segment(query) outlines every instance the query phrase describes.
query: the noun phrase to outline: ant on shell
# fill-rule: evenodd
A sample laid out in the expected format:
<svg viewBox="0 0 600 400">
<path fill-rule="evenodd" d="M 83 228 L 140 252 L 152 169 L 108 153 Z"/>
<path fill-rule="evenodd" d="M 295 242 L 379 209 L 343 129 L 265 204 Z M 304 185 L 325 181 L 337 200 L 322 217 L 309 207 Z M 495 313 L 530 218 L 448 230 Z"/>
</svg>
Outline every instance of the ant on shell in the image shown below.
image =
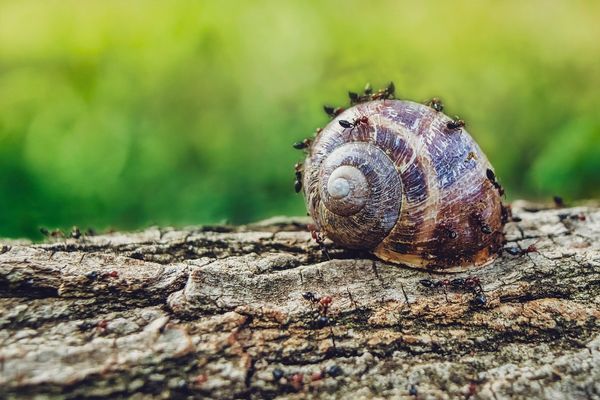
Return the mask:
<svg viewBox="0 0 600 400">
<path fill-rule="evenodd" d="M 488 168 L 486 171 L 486 176 L 487 178 L 497 190 L 500 195 L 500 196 L 504 195 L 504 190 L 502 186 L 497 182 L 496 177 L 494 171 Z"/>
<path fill-rule="evenodd" d="M 446 123 L 446 127 L 451 130 L 456 130 L 465 127 L 466 124 L 464 120 L 460 119 L 458 116 L 454 116 L 456 117 L 452 120 Z"/>
<path fill-rule="evenodd" d="M 366 125 L 370 122 L 367 116 L 360 116 L 355 119 L 351 122 L 350 122 L 346 120 L 340 120 L 338 121 L 341 126 L 346 129 L 351 128 L 355 128 L 361 125 Z"/>
<path fill-rule="evenodd" d="M 434 97 L 425 104 L 430 107 L 436 111 L 436 112 L 440 112 L 443 111 L 444 107 L 443 103 L 442 102 L 440 98 Z"/>
<path fill-rule="evenodd" d="M 350 100 L 350 104 L 353 105 L 374 100 L 385 100 L 394 98 L 395 90 L 395 86 L 393 82 L 390 82 L 385 88 L 381 89 L 374 93 L 371 85 L 367 83 L 364 89 L 364 94 L 359 94 L 355 92 L 347 92 Z"/>
<path fill-rule="evenodd" d="M 393 82 L 390 82 L 387 86 L 386 88 L 382 89 L 371 95 L 371 99 L 374 100 L 380 100 L 393 99 L 395 94 L 395 86 Z"/>
<path fill-rule="evenodd" d="M 295 149 L 300 150 L 306 149 L 306 148 L 310 147 L 311 143 L 312 143 L 313 139 L 309 138 L 307 138 L 301 141 L 297 142 L 296 142 L 292 145 Z"/>
<path fill-rule="evenodd" d="M 299 193 L 302 188 L 302 164 L 300 163 L 296 163 L 294 167 L 295 171 L 295 193 Z"/>
<path fill-rule="evenodd" d="M 345 109 L 341 107 L 338 107 L 336 108 L 332 106 L 326 105 L 322 107 L 324 108 L 323 109 L 327 115 L 333 118 L 337 116 L 342 113 Z"/>
</svg>

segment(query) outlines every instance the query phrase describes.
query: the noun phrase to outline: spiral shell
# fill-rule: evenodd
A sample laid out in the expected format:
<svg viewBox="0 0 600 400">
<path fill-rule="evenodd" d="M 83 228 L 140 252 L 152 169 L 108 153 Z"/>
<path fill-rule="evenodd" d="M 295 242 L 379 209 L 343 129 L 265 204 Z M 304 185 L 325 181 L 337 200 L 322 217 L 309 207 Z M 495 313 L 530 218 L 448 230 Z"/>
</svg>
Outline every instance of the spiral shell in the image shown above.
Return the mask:
<svg viewBox="0 0 600 400">
<path fill-rule="evenodd" d="M 428 106 L 408 101 L 392 100 L 376 100 L 359 104 L 339 114 L 314 139 L 303 167 L 303 188 L 308 210 L 319 230 L 334 242 L 344 247 L 370 250 L 380 259 L 413 267 L 440 270 L 453 270 L 486 264 L 494 259 L 503 244 L 503 210 L 499 186 L 496 182 L 492 167 L 479 147 L 468 133 L 461 127 L 454 127 L 450 118 Z M 345 121 L 365 121 L 351 125 Z"/>
</svg>

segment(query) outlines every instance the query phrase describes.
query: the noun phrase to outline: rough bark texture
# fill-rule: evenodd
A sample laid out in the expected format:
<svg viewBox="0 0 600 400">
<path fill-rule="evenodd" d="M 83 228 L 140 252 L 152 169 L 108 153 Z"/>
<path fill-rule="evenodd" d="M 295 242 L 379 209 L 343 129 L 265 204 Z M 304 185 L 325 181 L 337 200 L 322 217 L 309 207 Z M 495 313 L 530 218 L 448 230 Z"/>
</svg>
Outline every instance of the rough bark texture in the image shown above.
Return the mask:
<svg viewBox="0 0 600 400">
<path fill-rule="evenodd" d="M 442 398 L 502 399 L 507 398 L 600 398 L 600 209 L 595 206 L 540 210 L 518 202 L 512 212 L 520 221 L 506 225 L 507 247 L 538 249 L 521 255 L 505 254 L 490 266 L 465 273 L 441 276 L 382 263 L 371 256 L 330 247 L 331 260 L 311 241 L 303 219 L 276 219 L 252 226 L 159 229 L 57 240 L 46 244 L 0 241 L 0 398 L 189 398 Z M 471 288 L 425 288 L 419 279 L 450 279 L 479 277 L 487 301 L 483 304 Z M 309 290 L 317 297 L 331 296 L 332 302 L 327 309 L 301 295 Z"/>
</svg>

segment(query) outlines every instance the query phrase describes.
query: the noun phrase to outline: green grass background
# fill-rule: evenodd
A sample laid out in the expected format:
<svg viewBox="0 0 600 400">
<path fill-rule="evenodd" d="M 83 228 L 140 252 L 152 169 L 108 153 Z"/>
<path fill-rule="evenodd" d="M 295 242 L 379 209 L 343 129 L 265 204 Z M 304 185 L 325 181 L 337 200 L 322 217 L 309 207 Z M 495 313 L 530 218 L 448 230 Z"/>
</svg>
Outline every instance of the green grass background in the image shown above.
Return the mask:
<svg viewBox="0 0 600 400">
<path fill-rule="evenodd" d="M 222 1 L 0 0 L 0 236 L 39 236 L 38 227 L 82 227 L 130 229 L 155 224 L 241 223 L 279 214 L 304 214 L 303 200 L 293 192 L 293 165 L 302 155 L 289 146 L 328 121 L 321 109 L 322 103 L 345 104 L 347 90 L 360 90 L 367 81 L 378 87 L 394 80 L 399 97 L 420 101 L 440 95 L 449 114 L 459 114 L 490 159 L 510 198 L 548 199 L 557 193 L 569 201 L 600 195 L 600 2 L 596 1 L 351 1 Z"/>
</svg>

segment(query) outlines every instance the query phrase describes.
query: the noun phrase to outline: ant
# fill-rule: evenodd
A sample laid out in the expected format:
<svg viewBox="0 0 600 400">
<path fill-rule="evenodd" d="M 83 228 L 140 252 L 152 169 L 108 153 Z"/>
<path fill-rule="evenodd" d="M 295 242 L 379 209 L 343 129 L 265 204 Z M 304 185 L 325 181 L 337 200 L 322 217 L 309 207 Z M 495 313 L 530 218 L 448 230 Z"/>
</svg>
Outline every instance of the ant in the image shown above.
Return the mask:
<svg viewBox="0 0 600 400">
<path fill-rule="evenodd" d="M 492 170 L 488 168 L 486 171 L 486 176 L 487 178 L 498 191 L 501 196 L 504 195 L 504 190 L 501 185 L 497 182 L 495 174 Z"/>
<path fill-rule="evenodd" d="M 350 100 L 350 104 L 353 105 L 368 101 L 369 101 L 370 97 L 371 97 L 370 94 L 360 95 L 358 93 L 352 92 L 348 92 L 348 95 Z"/>
<path fill-rule="evenodd" d="M 452 239 L 456 239 L 458 236 L 457 232 L 454 230 L 452 226 L 448 225 L 445 223 L 441 223 L 440 225 L 440 229 L 446 234 L 447 238 Z"/>
<path fill-rule="evenodd" d="M 452 120 L 447 122 L 446 127 L 451 130 L 454 130 L 459 129 L 465 127 L 466 124 L 464 120 L 460 119 L 458 116 L 454 116 L 456 117 Z"/>
<path fill-rule="evenodd" d="M 355 121 L 350 122 L 346 120 L 340 120 L 338 121 L 340 125 L 344 128 L 348 129 L 349 128 L 354 128 L 359 126 L 360 125 L 367 125 L 369 121 L 367 116 L 361 116 L 357 118 L 353 120 Z"/>
<path fill-rule="evenodd" d="M 420 284 L 428 288 L 447 287 L 451 286 L 453 288 L 458 289 L 463 288 L 467 288 L 471 289 L 477 287 L 481 288 L 480 279 L 477 277 L 470 277 L 466 278 L 456 278 L 451 280 L 447 279 L 439 280 L 423 279 L 419 281 Z"/>
<path fill-rule="evenodd" d="M 481 232 L 487 235 L 491 234 L 492 232 L 491 228 L 486 224 L 484 219 L 479 212 L 475 212 L 471 214 L 471 216 L 480 226 L 480 228 Z"/>
<path fill-rule="evenodd" d="M 395 86 L 393 82 L 390 82 L 387 87 L 378 91 L 374 94 L 371 95 L 371 99 L 374 100 L 381 100 L 392 99 L 394 98 L 395 90 Z"/>
<path fill-rule="evenodd" d="M 434 288 L 443 287 L 447 299 L 446 288 L 449 287 L 456 289 L 467 290 L 472 291 L 474 297 L 472 301 L 477 305 L 484 305 L 487 301 L 487 299 L 482 288 L 480 279 L 477 277 L 470 277 L 466 278 L 456 278 L 451 280 L 447 279 L 439 280 L 423 279 L 418 282 L 423 286 L 429 288 Z"/>
<path fill-rule="evenodd" d="M 51 231 L 50 231 L 46 228 L 43 227 L 39 229 L 39 230 L 41 234 L 47 237 L 50 237 L 54 239 L 62 238 L 66 238 L 66 236 L 64 232 L 59 229 L 55 229 Z"/>
<path fill-rule="evenodd" d="M 521 249 L 520 247 L 514 246 L 504 248 L 504 252 L 505 251 L 511 255 L 516 256 L 520 256 L 526 254 L 535 252 L 539 252 L 537 247 L 535 244 L 531 244 L 533 245 L 529 245 L 526 249 Z"/>
<path fill-rule="evenodd" d="M 468 154 L 466 160 L 465 158 L 465 162 L 466 162 L 472 159 L 474 160 L 478 160 L 478 158 L 475 152 L 474 151 L 470 151 Z"/>
<path fill-rule="evenodd" d="M 372 93 L 373 93 L 371 85 L 367 83 L 364 89 L 364 93 L 365 94 L 361 95 L 355 92 L 348 92 L 348 95 L 350 100 L 350 104 L 352 105 L 361 103 L 369 101 L 372 99 Z"/>
<path fill-rule="evenodd" d="M 302 188 L 302 164 L 300 163 L 296 163 L 294 167 L 295 171 L 295 193 L 299 193 Z"/>
<path fill-rule="evenodd" d="M 318 305 L 318 306 L 320 312 L 324 317 L 327 313 L 329 308 L 333 301 L 333 297 L 329 296 L 318 297 L 318 296 L 311 292 L 302 292 L 302 297 L 306 300 Z"/>
<path fill-rule="evenodd" d="M 556 209 L 557 208 L 561 208 L 565 207 L 565 203 L 562 197 L 558 196 L 553 196 L 553 201 Z"/>
<path fill-rule="evenodd" d="M 310 292 L 303 292 L 302 297 L 306 300 L 317 305 L 318 311 L 318 315 L 315 321 L 316 326 L 319 328 L 330 326 L 330 332 L 332 336 L 332 340 L 335 348 L 335 340 L 333 336 L 333 332 L 330 325 L 331 320 L 327 315 L 329 308 L 333 301 L 332 297 L 328 296 L 318 297 L 314 293 Z"/>
<path fill-rule="evenodd" d="M 444 106 L 440 98 L 434 97 L 425 104 L 430 107 L 436 111 L 437 112 L 442 112 L 444 108 Z"/>
<path fill-rule="evenodd" d="M 296 142 L 292 145 L 294 149 L 301 150 L 308 148 L 311 145 L 313 140 L 309 138 L 307 138 L 301 141 L 297 142 Z"/>
<path fill-rule="evenodd" d="M 324 108 L 323 109 L 327 115 L 333 118 L 337 116 L 342 113 L 345 109 L 341 107 L 334 108 L 334 107 L 327 105 L 326 105 L 322 107 Z"/>
<path fill-rule="evenodd" d="M 72 238 L 77 239 L 81 238 L 82 234 L 79 228 L 80 227 L 74 226 L 71 231 L 70 235 Z"/>
<path fill-rule="evenodd" d="M 322 251 L 326 256 L 330 261 L 331 259 L 324 243 L 324 239 L 319 230 L 317 226 L 313 224 L 308 224 L 307 227 L 311 234 L 312 239 L 317 243 Z"/>
<path fill-rule="evenodd" d="M 574 215 L 566 214 L 558 214 L 559 220 L 562 221 L 566 220 L 567 218 L 571 220 L 585 221 L 587 219 L 586 218 L 585 214 L 581 213 L 577 214 L 572 214 Z"/>
</svg>

